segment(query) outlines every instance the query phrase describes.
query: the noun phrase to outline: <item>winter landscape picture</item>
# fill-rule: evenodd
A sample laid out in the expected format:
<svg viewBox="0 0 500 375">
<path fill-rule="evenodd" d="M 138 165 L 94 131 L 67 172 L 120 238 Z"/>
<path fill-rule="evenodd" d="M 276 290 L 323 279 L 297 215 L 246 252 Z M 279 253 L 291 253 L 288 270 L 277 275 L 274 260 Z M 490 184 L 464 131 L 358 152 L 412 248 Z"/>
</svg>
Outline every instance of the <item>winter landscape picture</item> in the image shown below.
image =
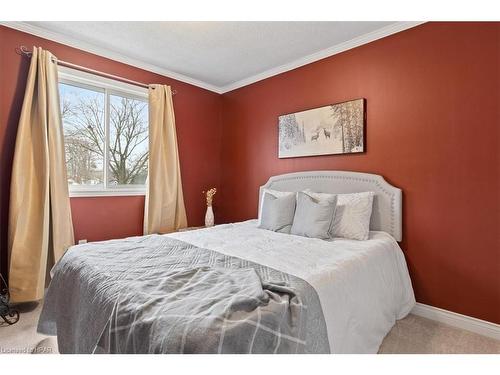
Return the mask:
<svg viewBox="0 0 500 375">
<path fill-rule="evenodd" d="M 335 154 L 357 153 L 364 151 L 364 136 L 365 102 L 363 98 L 290 114 L 279 116 L 279 158 Z"/>
</svg>

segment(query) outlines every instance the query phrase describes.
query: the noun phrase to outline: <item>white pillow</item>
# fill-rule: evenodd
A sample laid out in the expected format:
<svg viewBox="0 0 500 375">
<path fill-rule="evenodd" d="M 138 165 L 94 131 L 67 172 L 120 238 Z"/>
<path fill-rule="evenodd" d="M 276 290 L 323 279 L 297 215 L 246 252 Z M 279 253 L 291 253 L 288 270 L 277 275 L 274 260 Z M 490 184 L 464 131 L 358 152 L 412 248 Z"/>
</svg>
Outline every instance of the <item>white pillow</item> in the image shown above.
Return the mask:
<svg viewBox="0 0 500 375">
<path fill-rule="evenodd" d="M 373 205 L 374 192 L 360 192 L 362 193 L 341 194 L 337 194 L 337 205 L 332 228 L 333 236 L 358 240 L 367 240 L 369 237 L 370 223 Z M 307 193 L 318 200 L 327 199 L 335 194 L 317 193 L 306 190 Z"/>
<path fill-rule="evenodd" d="M 279 198 L 291 195 L 296 195 L 296 192 L 286 192 L 269 189 L 264 189 L 259 203 L 258 220 L 258 226 L 262 225 L 261 221 L 262 209 L 265 194 L 269 194 L 273 196 L 274 197 Z"/>
</svg>

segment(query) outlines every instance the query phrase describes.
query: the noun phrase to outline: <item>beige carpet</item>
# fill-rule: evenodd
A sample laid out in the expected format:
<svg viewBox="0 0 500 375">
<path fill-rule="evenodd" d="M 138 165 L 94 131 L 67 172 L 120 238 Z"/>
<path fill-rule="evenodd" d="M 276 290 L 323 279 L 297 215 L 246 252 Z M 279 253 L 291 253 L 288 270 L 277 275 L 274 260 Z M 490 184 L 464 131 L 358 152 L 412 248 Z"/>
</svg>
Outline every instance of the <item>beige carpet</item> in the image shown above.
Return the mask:
<svg viewBox="0 0 500 375">
<path fill-rule="evenodd" d="M 397 322 L 384 340 L 378 353 L 390 354 L 405 353 L 422 353 L 461 353 L 465 354 L 472 353 L 495 353 L 500 354 L 500 342 L 468 331 L 454 328 L 450 326 L 410 314 L 408 317 Z M 0 323 L 0 353 L 57 353 L 57 343 L 55 338 L 41 335 L 36 332 L 36 326 L 42 305 L 31 304 L 23 307 L 20 320 L 16 325 L 8 326 Z"/>
<path fill-rule="evenodd" d="M 390 354 L 471 354 L 500 354 L 500 341 L 464 330 L 455 328 L 448 325 L 411 314 L 405 318 L 397 322 L 396 324 L 385 338 L 379 350 L 379 353 Z"/>
<path fill-rule="evenodd" d="M 18 307 L 21 313 L 19 321 L 13 325 L 7 325 L 0 317 L 0 354 L 11 353 L 42 353 L 46 354 L 53 353 L 58 353 L 57 348 L 57 342 L 55 338 L 41 335 L 36 332 L 36 328 L 42 305 L 34 303 L 25 304 L 21 307 Z"/>
</svg>

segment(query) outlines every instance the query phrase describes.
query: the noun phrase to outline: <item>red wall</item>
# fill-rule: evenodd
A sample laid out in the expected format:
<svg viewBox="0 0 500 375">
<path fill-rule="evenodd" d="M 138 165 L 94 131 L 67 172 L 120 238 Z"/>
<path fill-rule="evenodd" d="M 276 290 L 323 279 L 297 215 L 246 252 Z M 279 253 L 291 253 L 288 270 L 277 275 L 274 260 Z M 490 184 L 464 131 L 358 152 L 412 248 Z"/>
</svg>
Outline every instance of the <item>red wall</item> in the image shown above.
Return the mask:
<svg viewBox="0 0 500 375">
<path fill-rule="evenodd" d="M 417 301 L 500 324 L 500 230 L 499 211 L 500 204 L 499 137 L 500 118 L 499 109 L 500 23 L 429 23 L 391 36 L 245 87 L 223 95 L 222 164 L 223 214 L 225 221 L 236 221 L 256 217 L 258 189 L 271 175 L 304 170 L 348 170 L 380 174 L 404 191 L 404 239 L 401 245 L 406 255 Z M 362 97 L 367 100 L 367 152 L 355 155 L 278 159 L 277 115 Z"/>
<path fill-rule="evenodd" d="M 7 263 L 7 234 L 9 191 L 11 170 L 17 127 L 24 93 L 29 61 L 15 53 L 15 48 L 24 45 L 30 48 L 34 45 L 50 50 L 60 59 L 131 79 L 148 83 L 162 83 L 171 85 L 178 92 L 174 97 L 174 102 L 183 186 L 189 225 L 200 225 L 204 219 L 205 202 L 201 192 L 208 187 L 219 186 L 220 178 L 220 110 L 221 98 L 218 94 L 162 76 L 11 29 L 0 26 L 0 270 L 5 274 Z M 72 198 L 71 203 L 76 239 L 100 240 L 142 234 L 144 196 L 125 197 Z"/>
</svg>

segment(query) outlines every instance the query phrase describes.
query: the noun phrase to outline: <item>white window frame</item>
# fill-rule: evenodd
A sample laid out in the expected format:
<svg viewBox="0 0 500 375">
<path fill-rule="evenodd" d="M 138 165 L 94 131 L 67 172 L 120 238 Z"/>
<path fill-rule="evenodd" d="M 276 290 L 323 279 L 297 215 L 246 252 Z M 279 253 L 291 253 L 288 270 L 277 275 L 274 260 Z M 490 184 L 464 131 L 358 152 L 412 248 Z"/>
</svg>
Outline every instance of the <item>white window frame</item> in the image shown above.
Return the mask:
<svg viewBox="0 0 500 375">
<path fill-rule="evenodd" d="M 59 83 L 61 83 L 103 92 L 105 99 L 104 113 L 105 119 L 105 150 L 103 164 L 103 187 L 97 187 L 68 185 L 70 197 L 120 196 L 145 195 L 147 188 L 147 181 L 145 185 L 118 186 L 108 187 L 108 171 L 109 167 L 108 163 L 109 153 L 109 120 L 108 105 L 110 95 L 117 95 L 148 102 L 148 90 L 142 87 L 88 73 L 60 66 L 58 68 Z"/>
</svg>

